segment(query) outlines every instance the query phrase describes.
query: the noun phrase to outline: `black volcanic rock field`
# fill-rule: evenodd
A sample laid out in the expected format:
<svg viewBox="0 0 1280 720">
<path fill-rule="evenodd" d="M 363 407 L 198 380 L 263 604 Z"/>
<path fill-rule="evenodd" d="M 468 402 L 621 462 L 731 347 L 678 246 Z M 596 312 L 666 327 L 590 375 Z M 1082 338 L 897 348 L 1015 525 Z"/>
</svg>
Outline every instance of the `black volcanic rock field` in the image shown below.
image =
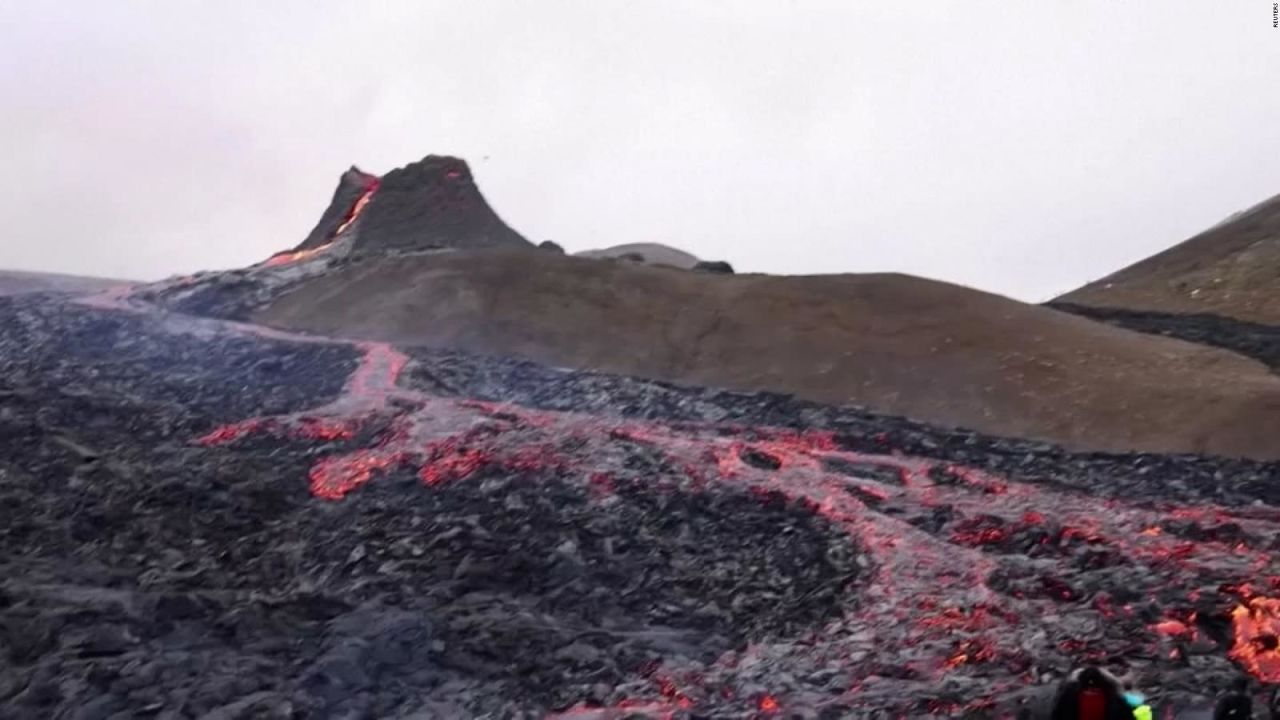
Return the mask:
<svg viewBox="0 0 1280 720">
<path fill-rule="evenodd" d="M 1258 679 L 1280 681 L 1280 657 L 1265 645 L 1279 592 L 1280 465 L 1200 457 L 1081 454 L 768 395 L 696 389 L 451 352 L 309 339 L 221 321 L 152 313 L 115 295 L 87 304 L 40 296 L 0 299 L 2 543 L 5 671 L 0 676 L 0 711 L 14 717 L 694 717 L 856 717 L 875 709 L 911 716 L 996 717 L 1041 697 L 1048 683 L 1088 659 L 1122 666 L 1159 689 L 1160 701 L 1186 701 L 1251 664 Z"/>
<path fill-rule="evenodd" d="M 1226 317 L 1056 303 L 1043 307 L 898 274 L 775 279 L 579 257 L 534 247 L 490 209 L 461 159 L 431 156 L 382 176 L 347 170 L 317 225 L 300 244 L 249 267 L 80 293 L 22 292 L 0 301 L 0 719 L 559 718 L 586 720 L 732 718 L 1044 718 L 1055 684 L 1083 663 L 1109 667 L 1146 692 L 1161 718 L 1202 704 L 1241 677 L 1258 700 L 1280 683 L 1280 385 L 1280 329 Z"/>
</svg>

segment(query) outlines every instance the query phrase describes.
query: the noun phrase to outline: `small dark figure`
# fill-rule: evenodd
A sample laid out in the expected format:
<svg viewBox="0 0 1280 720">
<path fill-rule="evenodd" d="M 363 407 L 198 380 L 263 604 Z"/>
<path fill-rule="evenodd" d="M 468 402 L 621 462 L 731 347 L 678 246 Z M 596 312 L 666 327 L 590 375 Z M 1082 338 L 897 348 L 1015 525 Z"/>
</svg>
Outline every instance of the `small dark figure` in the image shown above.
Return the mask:
<svg viewBox="0 0 1280 720">
<path fill-rule="evenodd" d="M 1229 693 L 1220 698 L 1215 708 L 1213 716 L 1214 720 L 1252 720 L 1253 716 L 1252 709 L 1252 701 L 1248 693 L 1248 680 L 1241 678 L 1234 682 Z"/>
<path fill-rule="evenodd" d="M 1090 666 L 1076 671 L 1062 685 L 1055 699 L 1050 720 L 1134 720 L 1133 710 L 1123 696 L 1121 685 L 1116 678 L 1100 668 Z"/>
<path fill-rule="evenodd" d="M 694 265 L 693 270 L 701 272 L 705 272 L 717 274 L 734 274 L 734 269 L 728 262 L 722 261 L 699 261 Z"/>
</svg>

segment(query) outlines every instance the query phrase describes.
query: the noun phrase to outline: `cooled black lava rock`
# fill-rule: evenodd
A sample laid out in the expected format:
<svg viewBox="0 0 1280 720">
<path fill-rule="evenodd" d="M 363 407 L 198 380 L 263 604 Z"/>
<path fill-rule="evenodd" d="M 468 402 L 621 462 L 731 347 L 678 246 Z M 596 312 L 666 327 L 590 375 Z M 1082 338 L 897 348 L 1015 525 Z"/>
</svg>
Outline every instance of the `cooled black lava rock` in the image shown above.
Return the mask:
<svg viewBox="0 0 1280 720">
<path fill-rule="evenodd" d="M 233 454 L 190 442 L 215 422 L 300 410 L 332 397 L 352 370 L 350 347 L 168 331 L 154 318 L 33 299 L 0 301 L 0 630 L 0 716 L 69 716 L 70 712 L 150 713 L 180 707 L 184 715 L 238 717 L 289 711 L 312 716 L 391 716 L 416 709 L 454 716 L 567 706 L 636 676 L 655 660 L 684 657 L 709 661 L 735 645 L 815 631 L 856 600 L 862 570 L 857 543 L 811 510 L 777 496 L 671 490 L 679 470 L 639 456 L 633 476 L 617 476 L 603 499 L 597 487 L 547 472 L 493 471 L 430 489 L 408 471 L 382 478 L 339 504 L 314 499 L 304 482 L 316 443 L 277 438 L 241 444 Z M 82 448 L 90 448 L 103 460 L 84 467 Z"/>
<path fill-rule="evenodd" d="M 8 705 L 12 711 L 53 713 L 99 700 L 110 687 L 114 703 L 135 712 L 153 702 L 169 707 L 180 694 L 188 710 L 199 715 L 269 690 L 308 715 L 359 711 L 381 717 L 419 704 L 450 700 L 460 687 L 476 687 L 478 707 L 567 705 L 587 699 L 595 685 L 615 686 L 656 660 L 681 656 L 709 661 L 739 643 L 791 636 L 819 626 L 853 602 L 858 577 L 857 548 L 819 517 L 782 499 L 731 493 L 672 493 L 646 481 L 619 480 L 604 505 L 587 488 L 546 475 L 492 473 L 429 490 L 412 477 L 386 478 L 340 504 L 311 500 L 302 483 L 278 481 L 272 471 L 297 478 L 308 448 L 301 444 L 230 456 L 132 447 L 117 438 L 111 450 L 134 470 L 125 477 L 100 472 L 71 491 L 28 481 L 0 484 L 2 507 L 22 509 L 27 525 L 6 516 L 0 547 L 4 551 L 5 642 L 18 686 L 37 687 L 39 677 L 56 677 L 72 662 L 105 685 L 61 685 L 54 694 L 25 694 Z M 39 457 L 0 452 L 0 473 L 39 471 Z M 64 534 L 58 529 L 85 516 L 85 507 L 95 508 L 92 533 Z M 111 442 L 90 432 L 85 441 Z"/>
<path fill-rule="evenodd" d="M 728 262 L 722 261 L 699 261 L 691 268 L 695 271 L 717 274 L 734 274 L 734 269 Z"/>
<path fill-rule="evenodd" d="M 750 466 L 760 469 L 769 470 L 778 470 L 781 466 L 781 460 L 768 452 L 753 448 L 744 448 L 740 453 L 741 459 Z"/>
<path fill-rule="evenodd" d="M 229 275 L 217 282 L 203 283 L 180 298 L 170 303 L 172 309 L 178 312 L 204 317 L 213 317 L 241 321 L 246 321 L 261 302 L 257 292 L 260 288 L 258 282 L 251 278 Z"/>
<path fill-rule="evenodd" d="M 1274 371 L 1280 372 L 1280 327 L 1254 323 L 1206 313 L 1175 314 L 1089 306 L 1053 301 L 1047 305 L 1058 310 L 1068 312 L 1140 332 L 1169 336 L 1191 342 L 1219 347 L 1256 359 L 1266 364 Z"/>
<path fill-rule="evenodd" d="M 565 252 L 562 246 L 550 240 L 544 240 L 538 244 L 538 248 L 558 254 L 564 254 Z"/>
<path fill-rule="evenodd" d="M 40 403 L 42 391 L 60 398 L 40 410 L 46 431 L 55 428 L 109 427 L 132 432 L 164 427 L 168 433 L 206 427 L 252 415 L 299 411 L 338 395 L 359 354 L 344 344 L 294 343 L 196 332 L 200 321 L 172 320 L 192 332 L 167 332 L 162 319 L 131 313 L 98 311 L 70 302 L 32 298 L 0 298 L 0 388 L 11 388 L 23 402 Z M 179 417 L 185 424 L 173 426 Z M 164 408 L 154 413 L 146 408 Z"/>
<path fill-rule="evenodd" d="M 904 483 L 898 468 L 886 465 L 880 465 L 873 463 L 855 463 L 835 458 L 826 458 L 823 462 L 824 467 L 830 471 L 856 477 L 867 477 L 884 484 L 900 486 Z"/>
</svg>

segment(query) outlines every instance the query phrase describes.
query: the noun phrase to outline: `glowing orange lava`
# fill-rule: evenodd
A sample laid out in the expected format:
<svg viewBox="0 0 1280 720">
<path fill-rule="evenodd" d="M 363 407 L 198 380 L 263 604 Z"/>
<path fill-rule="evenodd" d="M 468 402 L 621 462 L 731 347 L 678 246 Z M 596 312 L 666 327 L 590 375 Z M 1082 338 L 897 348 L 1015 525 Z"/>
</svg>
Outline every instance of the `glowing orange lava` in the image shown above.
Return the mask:
<svg viewBox="0 0 1280 720">
<path fill-rule="evenodd" d="M 264 264 L 269 267 L 293 263 L 315 255 L 327 249 L 333 243 L 331 242 L 311 249 L 280 253 L 272 256 L 266 260 Z"/>
<path fill-rule="evenodd" d="M 346 231 L 361 215 L 380 183 L 379 178 L 373 178 L 368 183 L 360 196 L 348 211 L 344 219 L 335 231 L 331 237 L 335 239 Z M 333 244 L 332 238 L 328 243 L 309 249 L 279 253 L 267 259 L 264 264 L 269 267 L 284 265 L 303 260 L 321 253 Z"/>
<path fill-rule="evenodd" d="M 1254 597 L 1232 610 L 1235 644 L 1228 655 L 1237 661 L 1259 680 L 1269 683 L 1280 683 L 1280 598 Z"/>
<path fill-rule="evenodd" d="M 1191 635 L 1191 630 L 1187 625 L 1177 620 L 1166 620 L 1152 626 L 1152 629 L 1162 634 L 1174 637 L 1186 635 Z"/>
<path fill-rule="evenodd" d="M 374 178 L 366 187 L 362 194 L 353 205 L 346 218 L 339 226 L 334 234 L 335 237 L 342 234 L 346 230 L 358 219 L 375 192 L 379 185 L 379 179 Z"/>
<path fill-rule="evenodd" d="M 988 642 L 983 640 L 966 640 L 958 644 L 957 651 L 944 662 L 943 666 L 948 669 L 954 669 L 967 664 L 984 663 L 989 662 L 996 658 L 997 653 L 995 648 Z"/>
</svg>

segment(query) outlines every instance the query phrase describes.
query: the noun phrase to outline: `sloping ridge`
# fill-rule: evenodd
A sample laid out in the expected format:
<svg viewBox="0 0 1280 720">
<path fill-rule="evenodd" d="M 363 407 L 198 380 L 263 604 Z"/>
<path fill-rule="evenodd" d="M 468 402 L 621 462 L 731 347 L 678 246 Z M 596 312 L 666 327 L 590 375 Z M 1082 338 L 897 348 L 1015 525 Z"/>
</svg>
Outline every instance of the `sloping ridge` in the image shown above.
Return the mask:
<svg viewBox="0 0 1280 720">
<path fill-rule="evenodd" d="M 0 296 L 14 295 L 37 292 L 83 293 L 100 291 L 110 287 L 126 284 L 126 281 L 97 277 L 23 271 L 0 271 Z"/>
<path fill-rule="evenodd" d="M 527 357 L 550 364 L 739 390 L 772 390 L 826 403 L 863 405 L 874 410 L 1001 435 L 1044 439 L 1076 448 L 1114 451 L 1193 452 L 1272 459 L 1280 456 L 1273 429 L 1280 414 L 1280 381 L 1259 363 L 1219 350 L 1137 333 L 958 286 L 901 275 L 713 276 L 627 263 L 606 263 L 554 254 L 492 249 L 355 262 L 308 282 L 259 311 L 255 320 L 274 326 L 345 336 Z"/>
<path fill-rule="evenodd" d="M 1280 196 L 1275 196 L 1173 247 L 1060 297 L 1055 301 L 1098 307 L 1111 307 L 1170 313 L 1209 313 L 1263 324 L 1280 325 Z"/>
<path fill-rule="evenodd" d="M 605 248 L 588 250 L 574 253 L 577 257 L 596 258 L 625 258 L 638 256 L 642 262 L 653 265 L 659 265 L 688 270 L 693 269 L 701 259 L 690 253 L 667 245 L 656 243 L 629 243 Z"/>
</svg>

